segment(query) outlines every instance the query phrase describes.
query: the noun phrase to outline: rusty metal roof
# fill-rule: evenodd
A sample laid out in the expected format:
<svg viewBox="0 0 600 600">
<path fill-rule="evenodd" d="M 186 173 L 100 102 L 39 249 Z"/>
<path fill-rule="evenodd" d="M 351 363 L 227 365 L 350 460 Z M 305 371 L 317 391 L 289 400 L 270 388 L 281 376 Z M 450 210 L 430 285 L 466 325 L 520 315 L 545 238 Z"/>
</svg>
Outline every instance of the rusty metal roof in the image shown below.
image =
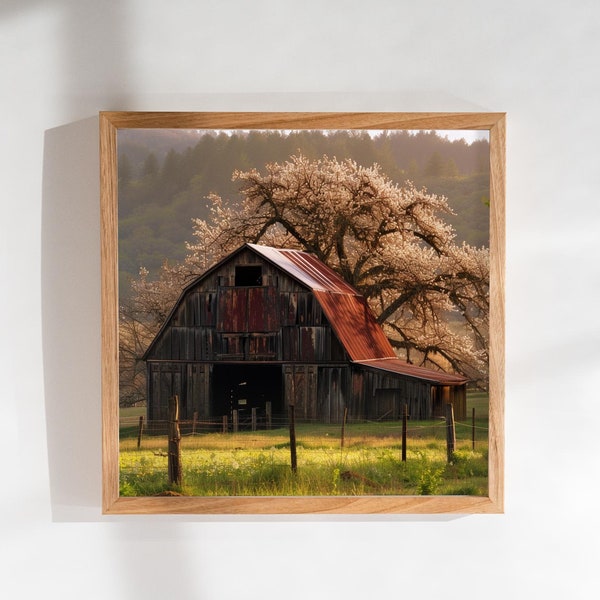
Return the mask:
<svg viewBox="0 0 600 600">
<path fill-rule="evenodd" d="M 357 295 L 337 294 L 325 291 L 314 290 L 314 294 L 321 306 L 329 322 L 352 361 L 356 361 L 380 358 L 395 358 L 395 354 L 391 345 L 370 309 L 364 297 Z"/>
<path fill-rule="evenodd" d="M 298 250 L 282 249 L 252 244 L 248 246 L 313 291 L 335 333 L 353 361 L 377 358 L 396 357 L 392 346 L 371 311 L 364 297 L 333 270 L 311 254 Z"/>
<path fill-rule="evenodd" d="M 423 380 L 428 380 L 434 383 L 445 385 L 460 385 L 468 382 L 468 378 L 410 364 L 398 358 L 387 358 L 383 359 L 365 360 L 353 361 L 363 366 L 416 378 Z"/>
<path fill-rule="evenodd" d="M 311 254 L 299 250 L 281 249 L 253 244 L 246 244 L 251 248 L 271 262 L 311 289 L 319 302 L 328 320 L 348 354 L 352 362 L 368 367 L 426 380 L 443 385 L 458 385 L 468 382 L 466 378 L 423 367 L 416 366 L 397 358 L 389 340 L 370 309 L 365 298 L 355 289 L 330 268 Z"/>
</svg>

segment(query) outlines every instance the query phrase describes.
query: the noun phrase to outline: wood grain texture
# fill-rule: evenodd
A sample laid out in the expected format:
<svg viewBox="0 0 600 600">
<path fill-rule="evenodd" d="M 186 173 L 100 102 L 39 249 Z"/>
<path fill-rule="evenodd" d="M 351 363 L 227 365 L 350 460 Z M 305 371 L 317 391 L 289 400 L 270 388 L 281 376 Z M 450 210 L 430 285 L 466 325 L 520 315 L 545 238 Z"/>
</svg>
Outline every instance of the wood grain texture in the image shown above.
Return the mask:
<svg viewBox="0 0 600 600">
<path fill-rule="evenodd" d="M 211 498 L 178 496 L 180 497 L 120 497 L 104 514 L 294 514 L 397 514 L 401 513 L 416 514 L 456 514 L 495 513 L 499 512 L 495 503 L 485 497 L 453 496 L 415 496 L 299 497 L 217 497 Z"/>
<path fill-rule="evenodd" d="M 102 318 L 101 328 L 102 340 L 102 419 L 103 511 L 108 511 L 118 498 L 119 494 L 119 434 L 118 427 L 119 409 L 118 394 L 118 313 L 117 218 L 117 166 L 116 129 L 109 119 L 100 115 L 100 150 L 101 162 L 100 166 L 101 202 L 101 296 Z"/>
<path fill-rule="evenodd" d="M 504 509 L 504 359 L 505 219 L 505 114 L 501 113 L 275 113 L 116 112 L 100 112 L 101 242 L 102 282 L 102 456 L 103 485 L 102 512 L 108 514 L 382 514 L 502 513 Z M 489 487 L 488 497 L 458 496 L 376 496 L 342 497 L 147 497 L 119 498 L 118 365 L 117 159 L 116 136 L 119 128 L 240 129 L 462 129 L 489 130 L 491 179 L 490 218 L 491 281 L 490 286 L 490 378 Z"/>
<path fill-rule="evenodd" d="M 183 112 L 178 113 L 164 112 L 105 112 L 101 114 L 117 128 L 155 128 L 200 129 L 206 128 L 223 129 L 394 129 L 469 129 L 487 130 L 503 117 L 502 113 L 347 113 L 322 113 L 318 112 L 292 113 L 271 113 L 249 112 L 244 113 L 212 112 L 203 113 Z"/>
<path fill-rule="evenodd" d="M 489 366 L 490 386 L 489 427 L 489 495 L 498 508 L 499 512 L 503 512 L 504 506 L 504 396 L 505 392 L 504 381 L 505 357 L 505 276 L 505 119 L 503 115 L 490 129 L 490 268 L 490 345 L 489 350 L 490 362 Z"/>
</svg>

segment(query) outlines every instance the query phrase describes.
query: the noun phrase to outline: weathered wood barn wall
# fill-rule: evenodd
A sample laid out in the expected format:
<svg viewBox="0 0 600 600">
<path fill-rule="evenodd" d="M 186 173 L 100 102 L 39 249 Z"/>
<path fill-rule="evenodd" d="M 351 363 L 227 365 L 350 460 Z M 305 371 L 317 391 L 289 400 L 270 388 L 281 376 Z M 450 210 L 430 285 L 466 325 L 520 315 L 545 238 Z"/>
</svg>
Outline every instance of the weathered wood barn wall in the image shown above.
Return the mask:
<svg viewBox="0 0 600 600">
<path fill-rule="evenodd" d="M 167 419 L 168 398 L 176 394 L 180 399 L 181 418 L 190 420 L 195 412 L 201 419 L 229 415 L 234 410 L 249 413 L 253 407 L 263 412 L 269 402 L 274 415 L 286 415 L 290 403 L 295 405 L 297 418 L 339 423 L 346 407 L 352 418 L 398 418 L 405 402 L 414 418 L 427 418 L 442 412 L 444 402 L 453 402 L 459 417 L 465 413 L 465 379 L 456 376 L 413 367 L 396 358 L 390 344 L 368 308 L 365 299 L 328 267 L 308 253 L 246 244 L 213 267 L 186 288 L 143 357 L 147 361 L 148 417 L 150 421 Z"/>
</svg>

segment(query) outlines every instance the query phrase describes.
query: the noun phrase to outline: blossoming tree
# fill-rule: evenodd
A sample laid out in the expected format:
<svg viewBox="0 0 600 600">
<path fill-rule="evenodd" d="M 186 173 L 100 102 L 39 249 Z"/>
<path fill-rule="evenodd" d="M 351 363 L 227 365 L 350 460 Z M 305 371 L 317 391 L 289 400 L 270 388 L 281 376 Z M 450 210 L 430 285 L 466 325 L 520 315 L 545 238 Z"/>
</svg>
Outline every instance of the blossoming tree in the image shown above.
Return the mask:
<svg viewBox="0 0 600 600">
<path fill-rule="evenodd" d="M 299 154 L 282 163 L 267 164 L 264 170 L 235 171 L 232 178 L 240 182 L 241 204 L 213 195 L 211 214 L 207 220 L 196 219 L 193 224 L 194 241 L 189 244 L 186 262 L 175 264 L 165 263 L 157 280 L 150 281 L 147 271 L 141 270 L 139 279 L 134 282 L 135 311 L 146 315 L 148 337 L 161 324 L 185 284 L 218 260 L 245 242 L 300 249 L 313 253 L 365 296 L 399 356 L 413 363 L 464 374 L 485 388 L 487 384 L 489 276 L 489 249 L 456 243 L 454 230 L 443 218 L 452 213 L 445 198 L 416 188 L 408 181 L 401 187 L 388 178 L 377 165 L 364 167 L 351 160 L 339 160 L 325 156 L 316 161 Z"/>
</svg>

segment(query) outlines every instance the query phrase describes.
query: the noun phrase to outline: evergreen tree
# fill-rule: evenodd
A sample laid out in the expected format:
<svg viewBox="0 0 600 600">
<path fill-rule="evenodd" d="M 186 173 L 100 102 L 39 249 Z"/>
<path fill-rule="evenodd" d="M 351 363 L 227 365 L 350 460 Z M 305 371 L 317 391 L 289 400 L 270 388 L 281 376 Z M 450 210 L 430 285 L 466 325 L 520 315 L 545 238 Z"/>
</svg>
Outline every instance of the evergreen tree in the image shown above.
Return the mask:
<svg viewBox="0 0 600 600">
<path fill-rule="evenodd" d="M 145 177 L 157 175 L 159 171 L 159 164 L 155 154 L 152 151 L 146 158 L 142 170 L 142 175 Z"/>
</svg>

